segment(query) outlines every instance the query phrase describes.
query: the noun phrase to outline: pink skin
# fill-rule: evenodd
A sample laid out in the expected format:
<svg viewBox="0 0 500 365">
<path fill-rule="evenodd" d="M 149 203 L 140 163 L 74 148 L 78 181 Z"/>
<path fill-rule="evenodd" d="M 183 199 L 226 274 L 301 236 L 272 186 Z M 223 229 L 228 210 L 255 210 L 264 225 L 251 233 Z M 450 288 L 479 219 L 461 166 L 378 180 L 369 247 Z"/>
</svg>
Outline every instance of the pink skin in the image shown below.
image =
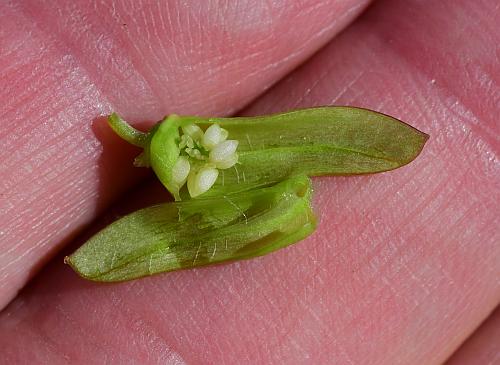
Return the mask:
<svg viewBox="0 0 500 365">
<path fill-rule="evenodd" d="M 499 189 L 498 65 L 499 11 L 495 1 L 446 0 L 434 1 L 379 1 L 324 49 L 253 104 L 243 114 L 258 114 L 312 105 L 345 104 L 368 107 L 399 117 L 432 136 L 422 154 L 414 163 L 399 170 L 374 176 L 315 179 L 315 204 L 322 221 L 317 232 L 303 242 L 263 258 L 215 267 L 174 273 L 116 285 L 99 285 L 81 280 L 57 259 L 0 315 L 1 362 L 66 363 L 190 363 L 439 364 L 446 360 L 500 302 Z M 282 28 L 251 57 L 230 49 L 223 68 L 200 63 L 180 45 L 189 41 L 176 33 L 163 66 L 143 67 L 149 57 L 138 58 L 137 43 L 116 44 L 119 61 L 129 48 L 136 57 L 126 73 L 121 65 L 102 75 L 94 64 L 105 47 L 94 49 L 99 31 L 73 35 L 84 46 L 92 45 L 93 53 L 75 46 L 72 57 L 63 58 L 66 67 L 74 66 L 74 73 L 55 72 L 50 65 L 65 52 L 55 50 L 41 85 L 29 94 L 21 88 L 0 95 L 5 99 L 9 124 L 1 152 L 9 156 L 3 171 L 8 216 L 16 220 L 3 227 L 1 253 L 15 246 L 12 256 L 3 256 L 0 268 L 21 257 L 1 278 L 6 302 L 36 268 L 119 194 L 139 180 L 127 163 L 132 152 L 96 122 L 105 151 L 88 126 L 88 121 L 114 108 L 133 119 L 156 119 L 164 113 L 228 113 L 248 101 L 346 23 L 348 14 L 326 33 L 320 31 L 333 21 L 326 5 L 320 1 L 303 17 L 286 18 L 276 10 L 276 20 L 258 25 Z M 197 57 L 218 62 L 226 35 L 221 35 L 219 48 L 206 45 Z M 227 25 L 246 33 L 252 21 L 239 17 Z M 202 71 L 175 68 L 181 55 Z M 13 82 L 36 67 L 34 60 L 26 71 L 8 71 Z M 67 21 L 72 27 L 83 15 L 72 8 L 75 16 L 47 21 Z M 3 60 L 3 70 L 16 63 L 17 54 Z M 138 201 L 152 193 L 149 186 L 135 195 Z M 158 79 L 158 69 L 165 69 L 170 82 Z M 315 40 L 297 55 L 296 51 L 309 37 Z M 234 85 L 239 75 L 247 75 L 243 85 Z M 41 228 L 28 235 L 32 227 L 42 219 Z M 254 33 L 248 36 L 253 46 L 259 45 Z M 4 19 L 14 24 L 15 11 Z M 48 98 L 48 90 L 56 90 L 56 98 Z M 274 66 L 267 53 L 272 45 Z M 55 25 L 43 37 L 53 37 Z M 176 89 L 191 83 L 191 90 Z M 231 63 L 236 56 L 246 61 Z M 31 127 L 31 132 L 16 132 Z"/>
<path fill-rule="evenodd" d="M 468 365 L 472 364 L 491 365 L 495 365 L 500 363 L 500 306 L 493 313 L 461 347 L 447 362 L 446 365 Z"/>
<path fill-rule="evenodd" d="M 7 304 L 42 265 L 86 226 L 115 199 L 145 176 L 145 172 L 133 168 L 129 161 L 136 151 L 119 140 L 99 117 L 115 111 L 132 120 L 155 121 L 170 113 L 213 115 L 225 115 L 241 108 L 323 45 L 359 13 L 368 2 L 352 0 L 328 3 L 312 0 L 296 5 L 294 0 L 283 1 L 280 6 L 263 2 L 259 7 L 249 2 L 203 1 L 187 6 L 175 1 L 163 2 L 164 8 L 156 6 L 157 1 L 122 3 L 114 2 L 58 1 L 56 12 L 52 1 L 40 2 L 27 0 L 11 5 L 7 2 L 0 3 L 0 22 L 6 31 L 0 33 L 2 84 L 0 95 L 2 112 L 1 151 L 2 194 L 0 236 L 0 309 Z"/>
</svg>

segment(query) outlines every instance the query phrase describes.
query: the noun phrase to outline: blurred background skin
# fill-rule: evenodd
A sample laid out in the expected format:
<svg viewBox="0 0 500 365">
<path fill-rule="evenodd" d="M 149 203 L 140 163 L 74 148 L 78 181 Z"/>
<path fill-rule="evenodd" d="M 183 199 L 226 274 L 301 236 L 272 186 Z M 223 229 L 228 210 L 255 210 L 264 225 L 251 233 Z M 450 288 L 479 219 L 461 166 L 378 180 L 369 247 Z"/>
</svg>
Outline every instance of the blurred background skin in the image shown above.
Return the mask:
<svg viewBox="0 0 500 365">
<path fill-rule="evenodd" d="M 499 162 L 500 136 L 498 123 L 500 30 L 496 24 L 500 11 L 495 1 L 412 1 L 382 0 L 369 5 L 367 1 L 207 1 L 58 1 L 8 1 L 0 3 L 0 175 L 0 307 L 0 358 L 1 363 L 103 363 L 413 364 L 441 364 L 457 350 L 449 364 L 493 364 L 499 361 L 498 310 L 476 331 L 500 302 Z M 322 220 L 317 233 L 299 244 L 253 261 L 169 274 L 116 285 L 98 285 L 80 280 L 59 258 L 84 240 L 91 232 L 126 211 L 166 196 L 147 170 L 132 168 L 131 161 L 137 151 L 113 135 L 101 117 L 114 111 L 146 128 L 167 113 L 211 115 L 262 114 L 309 106 L 332 104 L 364 106 L 398 117 L 432 136 L 420 157 L 410 165 L 395 171 L 374 176 L 314 179 L 316 208 Z"/>
</svg>

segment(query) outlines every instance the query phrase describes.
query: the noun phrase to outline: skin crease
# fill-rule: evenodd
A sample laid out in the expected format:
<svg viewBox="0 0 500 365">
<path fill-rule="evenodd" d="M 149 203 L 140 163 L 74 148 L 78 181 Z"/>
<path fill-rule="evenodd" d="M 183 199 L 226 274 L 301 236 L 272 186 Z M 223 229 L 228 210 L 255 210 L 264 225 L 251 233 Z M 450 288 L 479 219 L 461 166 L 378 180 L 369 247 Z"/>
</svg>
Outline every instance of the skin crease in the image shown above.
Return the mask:
<svg viewBox="0 0 500 365">
<path fill-rule="evenodd" d="M 153 1 L 58 1 L 55 9 L 52 1 L 3 1 L 0 5 L 0 70 L 1 159 L 0 242 L 0 309 L 4 307 L 48 259 L 73 238 L 114 200 L 146 175 L 147 171 L 134 169 L 129 160 L 138 152 L 116 137 L 100 117 L 115 111 L 134 121 L 155 121 L 170 113 L 209 115 L 226 115 L 242 107 L 315 51 L 362 11 L 367 1 L 351 0 L 326 2 L 311 0 L 300 2 L 285 0 L 255 6 L 253 1 L 228 2 L 220 0 L 196 2 L 187 5 L 180 1 L 157 2 Z"/>
<path fill-rule="evenodd" d="M 305 106 L 332 104 L 366 106 L 398 117 L 432 135 L 422 155 L 410 165 L 395 171 L 374 176 L 315 179 L 315 205 L 322 222 L 316 234 L 299 244 L 262 258 L 223 266 L 174 273 L 116 285 L 98 285 L 81 280 L 57 259 L 0 315 L 0 342 L 2 362 L 83 363 L 130 363 L 387 364 L 439 364 L 444 362 L 500 302 L 500 236 L 498 230 L 499 173 L 498 154 L 500 145 L 496 112 L 499 96 L 497 54 L 493 51 L 500 41 L 495 21 L 499 14 L 495 1 L 379 1 L 323 50 L 252 105 L 243 114 L 259 114 Z M 147 196 L 155 191 L 148 185 L 135 199 Z"/>
<path fill-rule="evenodd" d="M 467 365 L 471 364 L 492 365 L 498 364 L 500 361 L 500 350 L 499 346 L 500 340 L 500 306 L 495 311 L 462 346 L 446 363 L 446 365 Z"/>
</svg>

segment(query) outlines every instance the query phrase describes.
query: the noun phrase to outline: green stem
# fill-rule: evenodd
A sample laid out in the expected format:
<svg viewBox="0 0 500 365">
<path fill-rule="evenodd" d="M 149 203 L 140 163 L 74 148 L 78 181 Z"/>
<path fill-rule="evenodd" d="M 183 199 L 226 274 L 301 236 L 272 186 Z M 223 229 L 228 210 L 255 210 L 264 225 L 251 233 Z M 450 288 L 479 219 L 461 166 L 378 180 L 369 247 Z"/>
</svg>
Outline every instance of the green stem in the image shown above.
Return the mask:
<svg viewBox="0 0 500 365">
<path fill-rule="evenodd" d="M 140 147 L 145 148 L 147 144 L 147 138 L 148 134 L 140 131 L 134 128 L 125 121 L 119 117 L 115 112 L 108 117 L 108 122 L 110 126 L 121 138 L 134 145 Z"/>
</svg>

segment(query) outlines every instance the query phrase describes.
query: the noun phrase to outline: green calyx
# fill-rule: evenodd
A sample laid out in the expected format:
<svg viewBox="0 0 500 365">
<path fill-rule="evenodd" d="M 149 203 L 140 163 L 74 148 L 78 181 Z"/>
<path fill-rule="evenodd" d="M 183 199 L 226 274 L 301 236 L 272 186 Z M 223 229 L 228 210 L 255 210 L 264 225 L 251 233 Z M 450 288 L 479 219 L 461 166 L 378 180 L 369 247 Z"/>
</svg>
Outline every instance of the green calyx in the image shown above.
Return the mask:
<svg viewBox="0 0 500 365">
<path fill-rule="evenodd" d="M 109 123 L 115 132 L 125 140 L 144 149 L 134 162 L 135 166 L 146 167 L 151 166 L 160 180 L 171 193 L 177 201 L 181 200 L 180 190 L 187 182 L 187 190 L 191 198 L 197 197 L 208 191 L 215 183 L 219 175 L 219 171 L 231 168 L 238 163 L 238 153 L 236 152 L 238 141 L 227 139 L 229 133 L 214 122 L 203 130 L 194 122 L 202 119 L 193 117 L 180 117 L 176 115 L 170 115 L 163 121 L 159 123 L 147 134 L 136 130 L 115 114 L 109 117 Z"/>
</svg>

